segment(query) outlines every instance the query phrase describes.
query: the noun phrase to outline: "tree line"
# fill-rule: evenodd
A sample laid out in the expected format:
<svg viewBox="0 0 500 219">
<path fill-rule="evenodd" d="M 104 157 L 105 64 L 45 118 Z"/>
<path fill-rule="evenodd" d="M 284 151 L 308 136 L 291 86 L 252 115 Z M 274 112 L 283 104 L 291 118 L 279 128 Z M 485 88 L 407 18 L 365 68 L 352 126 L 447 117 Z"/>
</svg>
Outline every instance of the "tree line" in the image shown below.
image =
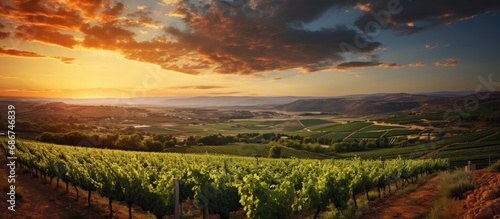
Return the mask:
<svg viewBox="0 0 500 219">
<path fill-rule="evenodd" d="M 416 139 L 396 138 L 390 139 L 386 137 L 375 139 L 348 139 L 346 140 L 338 139 L 313 138 L 306 136 L 292 135 L 276 133 L 240 133 L 236 135 L 230 135 L 214 134 L 203 136 L 189 136 L 184 139 L 179 139 L 170 134 L 152 134 L 141 132 L 130 132 L 130 134 L 88 134 L 77 131 L 62 133 L 57 133 L 45 132 L 38 136 L 37 140 L 44 142 L 58 144 L 102 148 L 141 151 L 151 151 L 160 152 L 167 148 L 187 146 L 211 146 L 226 145 L 234 143 L 248 143 L 267 144 L 271 146 L 282 146 L 319 153 L 324 153 L 329 151 L 336 152 L 361 151 L 376 148 L 399 147 L 415 143 Z"/>
</svg>

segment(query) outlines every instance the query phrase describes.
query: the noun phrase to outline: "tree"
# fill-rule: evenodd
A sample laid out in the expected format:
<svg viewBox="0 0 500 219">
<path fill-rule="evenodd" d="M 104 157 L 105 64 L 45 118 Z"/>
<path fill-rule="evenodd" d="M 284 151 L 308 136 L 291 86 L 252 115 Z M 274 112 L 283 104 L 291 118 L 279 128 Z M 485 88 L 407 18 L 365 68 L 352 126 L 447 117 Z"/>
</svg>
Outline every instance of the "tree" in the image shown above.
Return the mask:
<svg viewBox="0 0 500 219">
<path fill-rule="evenodd" d="M 140 150 L 144 149 L 143 145 L 142 144 L 143 137 L 140 134 L 136 133 L 132 135 L 125 135 L 119 136 L 119 137 L 116 142 L 116 147 L 117 149 L 128 150 Z"/>
<path fill-rule="evenodd" d="M 174 140 L 168 140 L 170 141 L 166 141 L 164 144 L 166 148 L 170 148 L 175 147 L 176 143 Z"/>
<path fill-rule="evenodd" d="M 163 145 L 160 141 L 154 140 L 153 140 L 150 138 L 143 140 L 143 143 L 146 148 L 146 150 L 150 151 L 154 151 L 159 152 L 163 151 Z"/>
<path fill-rule="evenodd" d="M 274 146 L 273 146 L 270 148 L 268 157 L 271 158 L 279 158 L 281 155 L 281 146 L 276 146 L 278 145 Z"/>
<path fill-rule="evenodd" d="M 186 139 L 185 146 L 192 146 L 197 145 L 196 139 L 192 136 L 190 136 Z"/>
</svg>

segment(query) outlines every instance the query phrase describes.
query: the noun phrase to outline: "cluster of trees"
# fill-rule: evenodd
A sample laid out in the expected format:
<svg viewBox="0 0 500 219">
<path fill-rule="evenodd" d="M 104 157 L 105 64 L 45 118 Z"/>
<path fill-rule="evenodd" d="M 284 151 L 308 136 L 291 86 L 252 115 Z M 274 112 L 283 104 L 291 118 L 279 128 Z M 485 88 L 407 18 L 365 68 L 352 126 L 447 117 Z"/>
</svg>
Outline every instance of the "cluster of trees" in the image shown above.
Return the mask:
<svg viewBox="0 0 500 219">
<path fill-rule="evenodd" d="M 167 148 L 179 146 L 201 146 L 208 145 L 212 146 L 223 145 L 234 143 L 257 143 L 268 144 L 272 147 L 288 147 L 300 150 L 305 150 L 317 153 L 324 153 L 330 151 L 338 152 L 359 151 L 376 148 L 399 147 L 414 143 L 414 139 L 399 138 L 390 140 L 386 137 L 372 140 L 361 139 L 345 140 L 313 138 L 295 135 L 295 136 L 283 134 L 267 133 L 241 133 L 234 136 L 225 136 L 221 134 L 215 134 L 203 136 L 190 136 L 184 140 L 179 140 L 172 135 L 160 134 L 152 134 L 146 137 L 145 133 L 129 132 L 124 132 L 127 134 L 106 134 L 102 135 L 94 134 L 88 134 L 77 131 L 62 133 L 57 133 L 45 132 L 38 136 L 37 140 L 44 142 L 68 145 L 127 150 L 142 151 L 153 151 L 160 152 Z M 270 157 L 275 157 L 275 153 L 270 151 Z M 327 145 L 331 147 L 323 147 Z"/>
<path fill-rule="evenodd" d="M 313 138 L 298 136 L 288 136 L 285 139 L 281 138 L 277 140 L 273 140 L 269 142 L 270 147 L 277 146 L 284 146 L 300 150 L 306 150 L 311 152 L 320 153 L 324 153 L 329 151 L 340 152 L 360 151 L 377 148 L 399 147 L 403 147 L 412 144 L 416 143 L 417 138 L 412 139 L 408 139 L 405 137 L 397 137 L 392 139 L 385 137 L 371 140 L 365 139 L 350 139 L 344 140 L 317 138 Z M 323 147 L 327 145 L 331 147 Z"/>
<path fill-rule="evenodd" d="M 235 136 L 229 135 L 225 136 L 219 133 L 220 134 L 215 134 L 204 136 L 190 136 L 186 139 L 185 144 L 181 145 L 189 146 L 200 145 L 198 146 L 208 145 L 213 146 L 230 144 L 231 143 L 258 143 L 265 144 L 285 138 L 289 139 L 298 140 L 302 143 L 304 142 L 304 137 L 296 135 L 297 136 L 292 136 L 284 134 L 268 133 L 240 133 Z"/>
<path fill-rule="evenodd" d="M 236 138 L 233 136 L 225 136 L 221 134 L 212 134 L 214 135 L 210 135 L 198 137 L 194 137 L 190 136 L 192 138 L 190 139 L 195 139 L 196 146 L 197 145 L 227 145 L 227 144 L 236 142 Z M 186 139 L 186 146 L 192 146 L 194 142 L 192 140 L 188 141 Z"/>
<path fill-rule="evenodd" d="M 102 135 L 94 134 L 87 134 L 76 131 L 63 133 L 55 133 L 45 132 L 40 135 L 37 140 L 44 142 L 67 145 L 101 148 L 116 149 L 124 150 L 145 151 L 155 151 L 159 152 L 168 147 L 174 147 L 179 143 L 176 138 L 171 135 L 153 134 L 151 137 L 147 138 L 141 133 L 134 133 L 129 135 L 109 134 Z"/>
<path fill-rule="evenodd" d="M 61 133 L 62 132 L 66 132 L 80 130 L 90 130 L 94 128 L 83 124 L 78 124 L 70 122 L 64 121 L 42 120 L 32 120 L 28 121 L 20 119 L 16 121 L 16 130 L 19 132 L 32 133 L 55 132 Z M 0 124 L 3 127 L 7 127 L 6 119 L 4 123 L 3 120 Z"/>
<path fill-rule="evenodd" d="M 327 151 L 327 148 L 323 148 L 320 144 L 316 143 L 304 143 L 297 139 L 278 139 L 280 140 L 270 142 L 269 144 L 271 147 L 278 146 L 283 146 L 296 149 L 299 150 L 305 150 L 318 153 L 323 153 Z"/>
</svg>

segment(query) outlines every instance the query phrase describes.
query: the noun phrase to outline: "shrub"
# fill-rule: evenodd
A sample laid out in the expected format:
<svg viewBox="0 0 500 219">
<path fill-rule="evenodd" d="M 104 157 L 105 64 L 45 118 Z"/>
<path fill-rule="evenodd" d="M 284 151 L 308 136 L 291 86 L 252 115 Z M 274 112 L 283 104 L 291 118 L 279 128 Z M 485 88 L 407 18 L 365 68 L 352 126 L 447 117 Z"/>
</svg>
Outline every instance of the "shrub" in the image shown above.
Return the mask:
<svg viewBox="0 0 500 219">
<path fill-rule="evenodd" d="M 460 209 L 460 201 L 453 199 L 451 200 L 442 198 L 435 201 L 431 210 L 427 218 L 430 219 L 437 219 L 454 218 L 458 218 L 461 216 Z"/>
<path fill-rule="evenodd" d="M 459 218 L 461 215 L 461 208 L 459 199 L 464 192 L 475 189 L 475 186 L 473 182 L 471 172 L 467 172 L 463 170 L 458 169 L 451 172 L 442 172 L 440 175 L 441 179 L 440 186 L 439 190 L 438 190 L 436 199 L 433 204 L 433 206 L 428 216 L 429 219 L 454 218 Z"/>
<path fill-rule="evenodd" d="M 272 146 L 269 151 L 269 153 L 268 157 L 271 158 L 279 158 L 281 155 L 281 147 L 279 146 Z"/>
<path fill-rule="evenodd" d="M 464 192 L 475 189 L 475 186 L 472 179 L 472 174 L 463 170 L 458 170 L 458 169 L 451 172 L 443 172 L 441 175 L 442 181 L 440 190 L 438 191 L 438 195 L 447 198 L 457 198 L 459 199 Z"/>
<path fill-rule="evenodd" d="M 489 172 L 500 172 L 500 160 L 498 160 L 498 161 L 494 163 L 488 168 Z"/>
</svg>

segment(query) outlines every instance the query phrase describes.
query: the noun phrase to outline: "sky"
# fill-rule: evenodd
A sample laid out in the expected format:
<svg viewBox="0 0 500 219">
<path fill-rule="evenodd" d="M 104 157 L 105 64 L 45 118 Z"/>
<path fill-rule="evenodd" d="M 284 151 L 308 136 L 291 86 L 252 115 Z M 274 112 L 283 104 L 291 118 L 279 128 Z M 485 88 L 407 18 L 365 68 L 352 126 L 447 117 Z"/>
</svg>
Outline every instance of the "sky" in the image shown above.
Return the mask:
<svg viewBox="0 0 500 219">
<path fill-rule="evenodd" d="M 351 94 L 451 91 L 475 90 L 481 82 L 480 77 L 498 81 L 500 65 L 498 52 L 500 48 L 500 1 L 496 0 L 331 0 L 210 0 L 117 1 L 99 0 L 48 0 L 10 1 L 0 1 L 0 96 L 19 97 L 80 98 L 170 96 L 335 96 Z"/>
</svg>

